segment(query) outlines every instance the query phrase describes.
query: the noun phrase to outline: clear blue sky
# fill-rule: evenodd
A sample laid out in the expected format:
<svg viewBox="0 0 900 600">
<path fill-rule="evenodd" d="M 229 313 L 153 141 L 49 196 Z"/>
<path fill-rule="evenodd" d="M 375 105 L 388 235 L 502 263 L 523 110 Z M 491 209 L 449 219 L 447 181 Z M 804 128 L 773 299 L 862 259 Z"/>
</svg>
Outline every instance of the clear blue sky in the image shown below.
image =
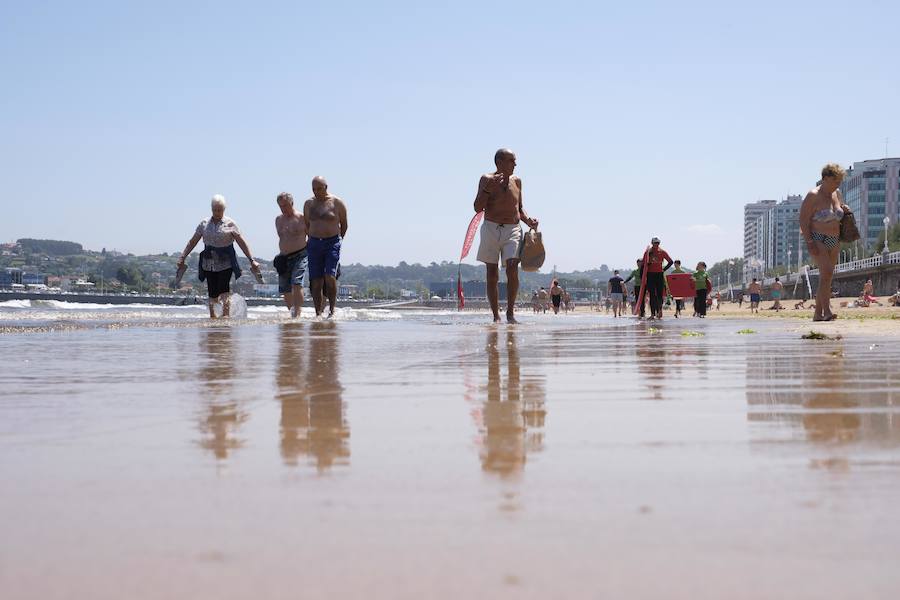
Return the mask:
<svg viewBox="0 0 900 600">
<path fill-rule="evenodd" d="M 0 4 L 0 241 L 37 236 L 138 253 L 180 250 L 208 209 L 211 195 L 223 194 L 256 255 L 271 257 L 277 248 L 273 224 L 276 193 L 290 190 L 299 201 L 308 196 L 310 179 L 320 173 L 349 205 L 350 222 L 343 261 L 387 264 L 457 259 L 480 173 L 491 170 L 493 151 L 504 145 L 517 151 L 527 209 L 542 222 L 549 265 L 565 270 L 631 264 L 653 234 L 688 264 L 742 253 L 742 204 L 806 191 L 815 183 L 821 164 L 883 157 L 885 136 L 891 138 L 891 155 L 900 155 L 900 76 L 900 9 L 897 2 L 618 2 L 493 2 L 411 3 L 47 2 L 35 1 Z"/>
</svg>

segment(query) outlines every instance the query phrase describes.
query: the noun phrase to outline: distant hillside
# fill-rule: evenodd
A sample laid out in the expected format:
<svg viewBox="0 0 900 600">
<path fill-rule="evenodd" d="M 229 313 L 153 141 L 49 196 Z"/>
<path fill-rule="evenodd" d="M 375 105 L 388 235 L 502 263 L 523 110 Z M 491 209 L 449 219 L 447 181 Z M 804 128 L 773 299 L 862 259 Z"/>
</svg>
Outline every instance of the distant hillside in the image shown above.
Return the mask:
<svg viewBox="0 0 900 600">
<path fill-rule="evenodd" d="M 31 265 L 31 269 L 50 276 L 79 276 L 94 282 L 119 282 L 131 288 L 142 289 L 148 285 L 167 284 L 174 278 L 178 253 L 138 256 L 116 252 L 95 252 L 86 250 L 76 242 L 22 238 L 18 242 L 20 252 L 0 257 L 0 267 Z M 342 265 L 341 283 L 358 285 L 361 293 L 397 297 L 403 288 L 425 294 L 432 283 L 456 282 L 458 263 L 443 261 L 426 265 L 401 262 L 395 266 L 348 264 Z M 569 288 L 605 287 L 607 279 L 612 276 L 611 269 L 604 264 L 598 268 L 585 271 L 555 273 L 562 285 Z M 520 292 L 530 297 L 531 290 L 549 286 L 553 275 L 545 264 L 545 271 L 538 273 L 527 273 L 520 271 Z M 485 279 L 485 269 L 483 264 L 463 264 L 460 269 L 463 281 L 481 281 Z M 202 291 L 195 273 L 197 259 L 196 252 L 188 261 L 190 271 L 185 281 Z M 267 281 L 273 282 L 277 279 L 269 260 L 259 258 Z M 239 261 L 245 270 L 248 266 L 246 260 L 240 256 Z M 503 273 L 500 281 L 505 281 L 507 276 Z M 249 285 L 250 279 L 241 279 Z"/>
<path fill-rule="evenodd" d="M 23 238 L 16 241 L 25 250 L 37 254 L 43 254 L 51 256 L 66 256 L 82 254 L 84 250 L 81 244 L 68 241 L 48 240 Z"/>
</svg>

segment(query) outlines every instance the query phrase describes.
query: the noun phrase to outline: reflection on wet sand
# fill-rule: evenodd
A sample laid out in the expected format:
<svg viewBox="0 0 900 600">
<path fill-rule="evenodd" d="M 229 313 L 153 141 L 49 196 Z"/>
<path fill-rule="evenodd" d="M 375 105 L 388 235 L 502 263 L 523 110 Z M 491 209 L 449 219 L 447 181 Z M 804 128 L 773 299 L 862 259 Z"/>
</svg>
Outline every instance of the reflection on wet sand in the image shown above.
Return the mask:
<svg viewBox="0 0 900 600">
<path fill-rule="evenodd" d="M 652 334 L 648 339 L 639 339 L 633 347 L 641 378 L 646 390 L 642 400 L 664 400 L 666 396 L 666 386 L 672 384 L 673 379 L 679 379 L 685 371 L 694 381 L 706 381 L 709 377 L 709 348 L 704 344 L 693 340 L 684 345 L 680 342 L 664 345 L 663 338 Z"/>
<path fill-rule="evenodd" d="M 248 419 L 248 414 L 240 409 L 239 402 L 234 396 L 233 383 L 237 366 L 235 358 L 236 354 L 231 327 L 201 329 L 199 337 L 199 393 L 205 407 L 198 426 L 203 437 L 199 443 L 202 448 L 212 451 L 216 458 L 224 461 L 229 457 L 230 452 L 241 447 L 244 443 L 236 435 L 239 425 Z"/>
<path fill-rule="evenodd" d="M 802 415 L 803 426 L 809 440 L 819 442 L 841 442 L 854 441 L 859 435 L 861 428 L 861 418 L 859 414 L 845 411 L 859 407 L 859 402 L 854 394 L 838 391 L 843 384 L 845 375 L 844 360 L 843 356 L 838 356 L 829 361 L 829 367 L 821 371 L 819 382 L 808 382 L 810 388 L 802 394 L 802 406 L 810 411 Z"/>
<path fill-rule="evenodd" d="M 884 365 L 876 361 L 855 361 L 850 365 L 844 353 L 851 352 L 840 345 L 826 351 L 816 348 L 814 352 L 803 354 L 789 352 L 747 356 L 747 403 L 752 407 L 748 417 L 752 421 L 773 421 L 801 428 L 807 441 L 818 443 L 883 442 L 900 443 L 900 421 L 893 412 L 894 392 L 879 389 L 878 381 L 883 378 Z"/>
<path fill-rule="evenodd" d="M 276 374 L 277 392 L 276 399 L 281 403 L 280 437 L 280 451 L 286 465 L 297 465 L 301 456 L 310 456 L 320 474 L 336 465 L 349 465 L 350 448 L 348 442 L 350 434 L 342 398 L 342 387 L 340 383 L 339 342 L 336 323 L 331 322 L 314 322 L 309 325 L 309 331 L 303 323 L 285 323 L 280 326 L 279 356 Z"/>
<path fill-rule="evenodd" d="M 662 400 L 663 396 L 666 370 L 666 352 L 660 343 L 651 343 L 638 342 L 635 348 L 636 357 L 642 380 L 647 389 L 647 395 L 642 399 L 655 400 Z"/>
<path fill-rule="evenodd" d="M 481 413 L 481 447 L 480 456 L 483 470 L 505 476 L 515 475 L 524 468 L 527 452 L 539 452 L 543 447 L 543 431 L 546 415 L 545 402 L 546 394 L 545 375 L 526 375 L 523 381 L 515 330 L 507 329 L 502 343 L 506 347 L 507 363 L 507 379 L 504 387 L 501 372 L 500 334 L 495 328 L 488 333 L 486 348 L 488 369 L 485 401 Z"/>
<path fill-rule="evenodd" d="M 276 399 L 281 403 L 280 434 L 280 452 L 285 464 L 293 466 L 297 465 L 299 456 L 309 453 L 309 399 L 306 388 L 306 372 L 307 338 L 305 325 L 301 323 L 290 323 L 279 326 L 279 352 L 276 373 Z"/>
</svg>

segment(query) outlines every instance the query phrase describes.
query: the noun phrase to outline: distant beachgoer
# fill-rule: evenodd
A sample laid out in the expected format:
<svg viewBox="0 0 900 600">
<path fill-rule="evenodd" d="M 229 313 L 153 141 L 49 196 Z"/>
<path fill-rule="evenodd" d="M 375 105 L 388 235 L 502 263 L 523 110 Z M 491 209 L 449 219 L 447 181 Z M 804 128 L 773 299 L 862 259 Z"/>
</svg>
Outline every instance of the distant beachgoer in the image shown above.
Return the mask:
<svg viewBox="0 0 900 600">
<path fill-rule="evenodd" d="M 675 298 L 675 317 L 678 318 L 684 309 L 684 298 Z M 672 274 L 685 273 L 681 265 L 681 261 L 675 259 Z"/>
<path fill-rule="evenodd" d="M 701 318 L 705 318 L 707 310 L 707 296 L 710 285 L 710 281 L 706 269 L 706 263 L 702 261 L 697 264 L 695 271 L 692 275 L 695 286 L 695 294 L 693 310 L 694 310 L 694 316 Z"/>
<path fill-rule="evenodd" d="M 900 281 L 898 279 L 897 290 L 888 300 L 890 305 L 896 307 L 900 306 Z"/>
<path fill-rule="evenodd" d="M 742 306 L 743 299 L 744 293 L 743 295 L 743 290 L 739 290 L 737 294 L 737 301 L 740 309 Z"/>
<path fill-rule="evenodd" d="M 810 254 L 817 264 L 819 271 L 819 280 L 816 295 L 816 306 L 813 321 L 833 320 L 837 317 L 832 313 L 830 304 L 833 273 L 840 251 L 840 223 L 845 214 L 851 210 L 843 203 L 839 187 L 845 175 L 844 169 L 838 164 L 827 164 L 821 171 L 822 179 L 820 185 L 808 192 L 800 208 L 799 224 Z"/>
<path fill-rule="evenodd" d="M 776 277 L 774 282 L 771 287 L 771 296 L 774 302 L 772 309 L 775 310 L 782 310 L 783 308 L 780 301 L 782 295 L 783 285 L 780 281 L 780 277 Z"/>
<path fill-rule="evenodd" d="M 892 294 L 887 300 L 888 306 L 900 306 L 900 279 L 897 282 L 897 291 Z"/>
<path fill-rule="evenodd" d="M 650 297 L 651 315 L 651 319 L 662 319 L 662 314 L 663 296 L 666 289 L 664 272 L 672 266 L 673 262 L 671 258 L 666 251 L 660 248 L 660 238 L 654 237 L 651 242 L 651 246 L 647 254 L 648 258 L 647 273 L 647 293 Z M 664 260 L 667 264 L 663 265 Z"/>
<path fill-rule="evenodd" d="M 550 293 L 553 309 L 554 314 L 558 314 L 562 300 L 562 290 L 559 284 L 558 280 L 554 279 L 551 284 Z"/>
<path fill-rule="evenodd" d="M 317 316 L 321 316 L 324 310 L 324 295 L 328 298 L 330 318 L 334 315 L 337 294 L 337 278 L 340 271 L 339 265 L 342 242 L 346 235 L 348 227 L 346 205 L 341 199 L 328 193 L 328 183 L 323 177 L 318 176 L 312 179 L 313 196 L 305 202 L 303 212 L 308 238 L 307 248 L 310 289 Z"/>
<path fill-rule="evenodd" d="M 481 176 L 474 204 L 475 213 L 484 211 L 484 222 L 481 227 L 477 259 L 486 264 L 486 291 L 495 322 L 500 322 L 499 305 L 499 259 L 507 272 L 507 302 L 506 315 L 508 323 L 515 323 L 514 310 L 519 285 L 518 268 L 518 250 L 522 235 L 520 221 L 537 230 L 539 221 L 528 216 L 523 205 L 521 179 L 513 175 L 516 165 L 516 156 L 510 149 L 500 149 L 494 154 L 495 171 Z"/>
<path fill-rule="evenodd" d="M 615 318 L 619 317 L 622 313 L 625 288 L 624 281 L 620 275 L 619 270 L 614 270 L 613 276 L 608 280 L 607 291 L 608 298 L 611 300 L 613 313 Z"/>
<path fill-rule="evenodd" d="M 562 301 L 565 314 L 570 311 L 571 307 L 571 296 L 567 290 L 563 287 L 562 294 Z"/>
<path fill-rule="evenodd" d="M 538 294 L 541 310 L 543 313 L 547 313 L 549 302 L 549 295 L 544 287 L 541 287 L 538 292 Z"/>
<path fill-rule="evenodd" d="M 761 285 L 758 283 L 757 278 L 753 278 L 748 287 L 748 292 L 750 295 L 750 305 L 751 313 L 758 313 L 758 309 L 761 296 Z"/>
<path fill-rule="evenodd" d="M 645 318 L 645 310 L 646 298 L 641 298 L 641 286 L 643 270 L 643 259 L 638 258 L 636 262 L 637 268 L 631 271 L 630 275 L 624 281 L 625 284 L 634 279 L 633 290 L 633 312 L 639 301 L 640 303 L 640 318 Z"/>
<path fill-rule="evenodd" d="M 881 306 L 881 302 L 878 299 L 874 294 L 874 287 L 873 283 L 871 279 L 867 279 L 864 285 L 863 290 L 861 296 L 864 301 L 866 306 L 873 304 Z"/>
<path fill-rule="evenodd" d="M 278 195 L 276 200 L 281 212 L 275 219 L 275 228 L 279 238 L 279 254 L 275 261 L 275 266 L 279 276 L 279 292 L 283 294 L 284 300 L 293 318 L 299 316 L 303 302 L 303 278 L 308 266 L 306 226 L 304 215 L 295 209 L 293 195 L 285 192 Z"/>
<path fill-rule="evenodd" d="M 209 299 L 208 303 L 210 318 L 216 318 L 215 303 L 222 302 L 222 317 L 230 316 L 230 283 L 232 276 L 236 279 L 242 276 L 233 244 L 236 242 L 250 262 L 251 270 L 259 274 L 259 263 L 254 259 L 247 243 L 242 236 L 236 223 L 224 215 L 226 207 L 225 197 L 216 194 L 211 201 L 212 216 L 201 221 L 192 237 L 188 242 L 177 262 L 179 268 L 184 267 L 186 258 L 202 238 L 205 249 L 200 253 L 199 270 L 199 278 L 207 283 Z"/>
<path fill-rule="evenodd" d="M 537 291 L 535 290 L 533 293 L 531 300 L 532 309 L 535 314 L 539 312 L 541 304 L 540 303 L 540 299 Z"/>
</svg>

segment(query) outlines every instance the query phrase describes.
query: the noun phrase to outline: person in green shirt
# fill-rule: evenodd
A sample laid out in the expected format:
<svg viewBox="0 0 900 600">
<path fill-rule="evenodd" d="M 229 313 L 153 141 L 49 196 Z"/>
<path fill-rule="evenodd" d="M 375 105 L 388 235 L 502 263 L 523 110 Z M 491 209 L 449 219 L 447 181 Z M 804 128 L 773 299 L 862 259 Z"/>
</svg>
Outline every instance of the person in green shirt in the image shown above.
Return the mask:
<svg viewBox="0 0 900 600">
<path fill-rule="evenodd" d="M 675 317 L 678 318 L 684 309 L 684 299 L 680 298 L 675 298 Z M 680 260 L 675 260 L 673 264 L 673 274 L 680 273 L 686 273 L 682 268 Z"/>
<path fill-rule="evenodd" d="M 694 316 L 705 318 L 706 314 L 708 289 L 710 285 L 706 269 L 706 263 L 702 261 L 697 264 L 693 277 L 695 285 Z"/>
<path fill-rule="evenodd" d="M 636 263 L 638 267 L 632 271 L 628 278 L 624 280 L 623 284 L 628 282 L 634 279 L 634 302 L 636 303 L 640 300 L 640 289 L 643 271 L 643 259 L 638 258 Z M 645 303 L 641 301 L 640 312 L 640 317 L 645 318 Z"/>
</svg>

